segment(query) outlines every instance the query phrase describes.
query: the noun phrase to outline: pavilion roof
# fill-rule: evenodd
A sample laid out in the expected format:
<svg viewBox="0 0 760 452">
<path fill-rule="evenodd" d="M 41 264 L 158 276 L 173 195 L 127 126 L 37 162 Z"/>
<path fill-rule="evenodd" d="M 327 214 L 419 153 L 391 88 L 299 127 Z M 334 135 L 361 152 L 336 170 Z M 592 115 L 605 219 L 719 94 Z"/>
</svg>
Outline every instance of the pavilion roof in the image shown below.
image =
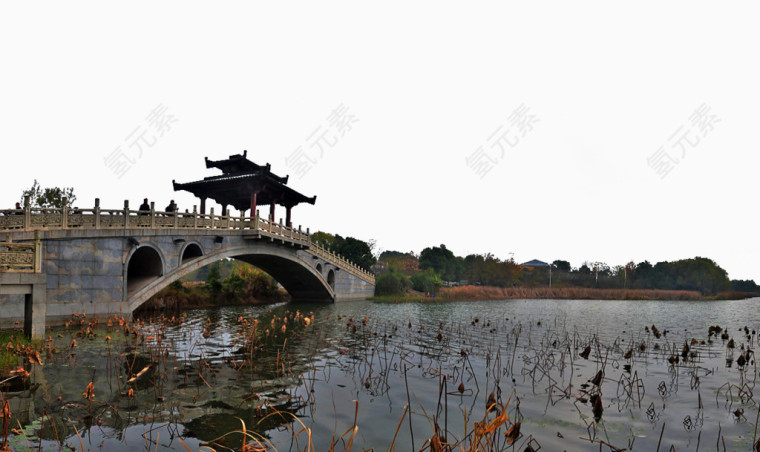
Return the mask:
<svg viewBox="0 0 760 452">
<path fill-rule="evenodd" d="M 239 210 L 247 210 L 251 204 L 251 197 L 253 193 L 257 193 L 257 204 L 262 205 L 274 203 L 288 207 L 292 207 L 300 203 L 315 204 L 316 196 L 308 197 L 287 186 L 288 176 L 280 177 L 271 172 L 271 164 L 259 165 L 247 159 L 247 150 L 242 154 L 233 155 L 225 160 L 213 161 L 205 159 L 207 168 L 217 168 L 222 170 L 223 174 L 207 177 L 201 180 L 185 183 L 178 183 L 173 180 L 174 191 L 183 190 L 188 191 L 200 198 L 210 198 L 222 205 L 230 205 Z"/>
<path fill-rule="evenodd" d="M 255 172 L 260 170 L 264 170 L 284 184 L 287 184 L 289 176 L 283 177 L 277 176 L 271 173 L 271 165 L 268 163 L 263 166 L 255 163 L 247 159 L 247 150 L 244 150 L 243 154 L 238 154 L 230 155 L 227 159 L 214 161 L 205 156 L 205 163 L 207 168 L 217 168 L 221 170 L 224 175 L 232 174 L 249 173 Z"/>
</svg>

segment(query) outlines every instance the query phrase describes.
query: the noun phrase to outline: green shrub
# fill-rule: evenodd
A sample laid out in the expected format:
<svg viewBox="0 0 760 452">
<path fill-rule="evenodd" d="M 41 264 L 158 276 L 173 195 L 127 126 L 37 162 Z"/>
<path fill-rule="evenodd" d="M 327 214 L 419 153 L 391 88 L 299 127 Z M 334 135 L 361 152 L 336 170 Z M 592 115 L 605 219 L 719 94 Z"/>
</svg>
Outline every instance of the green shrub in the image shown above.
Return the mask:
<svg viewBox="0 0 760 452">
<path fill-rule="evenodd" d="M 175 290 L 179 291 L 183 291 L 184 289 L 184 287 L 182 281 L 178 279 L 174 281 L 168 286 Z"/>
<path fill-rule="evenodd" d="M 416 274 L 411 277 L 411 285 L 414 290 L 423 292 L 428 293 L 434 293 L 440 285 L 440 279 L 433 273 L 429 271 L 424 272 Z"/>
<path fill-rule="evenodd" d="M 410 285 L 410 282 L 408 277 L 401 273 L 392 270 L 377 277 L 375 294 L 378 296 L 403 295 L 405 291 L 409 289 Z"/>
</svg>

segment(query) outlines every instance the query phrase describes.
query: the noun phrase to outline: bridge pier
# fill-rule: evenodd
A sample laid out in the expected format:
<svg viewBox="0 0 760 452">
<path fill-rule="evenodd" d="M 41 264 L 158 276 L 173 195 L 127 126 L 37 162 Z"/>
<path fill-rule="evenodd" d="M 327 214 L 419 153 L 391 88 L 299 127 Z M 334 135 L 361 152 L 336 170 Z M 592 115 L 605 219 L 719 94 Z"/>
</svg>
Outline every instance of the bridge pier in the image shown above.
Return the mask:
<svg viewBox="0 0 760 452">
<path fill-rule="evenodd" d="M 24 334 L 34 339 L 43 339 L 45 335 L 45 322 L 47 311 L 46 297 L 47 285 L 47 278 L 45 274 L 35 273 L 0 273 L 0 295 L 24 295 Z"/>
</svg>

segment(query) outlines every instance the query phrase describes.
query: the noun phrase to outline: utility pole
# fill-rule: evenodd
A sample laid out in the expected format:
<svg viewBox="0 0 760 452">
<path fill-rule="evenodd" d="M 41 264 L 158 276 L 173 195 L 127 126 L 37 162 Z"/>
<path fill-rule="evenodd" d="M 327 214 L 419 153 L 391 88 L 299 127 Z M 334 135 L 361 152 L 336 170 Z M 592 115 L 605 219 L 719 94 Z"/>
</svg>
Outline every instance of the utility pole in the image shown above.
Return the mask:
<svg viewBox="0 0 760 452">
<path fill-rule="evenodd" d="M 549 263 L 549 288 L 551 288 L 552 282 L 552 265 L 553 264 Z"/>
</svg>

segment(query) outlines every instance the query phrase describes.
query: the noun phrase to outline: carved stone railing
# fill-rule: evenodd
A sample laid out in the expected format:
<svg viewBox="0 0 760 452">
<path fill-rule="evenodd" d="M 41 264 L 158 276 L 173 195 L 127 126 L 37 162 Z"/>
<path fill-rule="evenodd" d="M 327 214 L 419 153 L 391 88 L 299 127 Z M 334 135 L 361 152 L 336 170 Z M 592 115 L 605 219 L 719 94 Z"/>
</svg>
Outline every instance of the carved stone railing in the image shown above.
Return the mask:
<svg viewBox="0 0 760 452">
<path fill-rule="evenodd" d="M 215 215 L 212 207 L 209 214 L 197 212 L 196 206 L 192 212 L 168 212 L 156 211 L 152 202 L 150 210 L 131 210 L 126 200 L 123 209 L 100 209 L 100 199 L 96 199 L 94 208 L 84 209 L 68 207 L 64 198 L 64 208 L 42 208 L 32 207 L 27 199 L 22 209 L 14 209 L 0 210 L 0 232 L 91 229 L 104 230 L 133 229 L 165 229 L 226 230 L 253 231 L 273 239 L 280 239 L 306 246 L 316 255 L 339 268 L 374 284 L 375 280 L 373 275 L 337 254 L 328 251 L 311 241 L 309 229 L 302 231 L 300 226 L 295 228 L 282 224 L 282 220 L 275 222 L 257 215 L 252 217 L 221 215 Z M 14 244 L 14 246 L 30 246 L 27 244 Z M 0 269 L 3 264 L 0 256 Z M 15 255 L 14 259 L 23 259 Z"/>
<path fill-rule="evenodd" d="M 310 249 L 313 254 L 329 262 L 337 267 L 363 279 L 367 280 L 373 284 L 375 283 L 375 278 L 373 274 L 347 260 L 335 252 L 329 251 L 317 244 L 312 242 Z"/>
<path fill-rule="evenodd" d="M 213 207 L 209 214 L 200 213 L 194 208 L 193 212 L 170 212 L 156 211 L 152 206 L 150 210 L 131 210 L 127 201 L 122 209 L 101 209 L 97 199 L 95 207 L 90 209 L 73 208 L 69 206 L 61 208 L 43 208 L 31 207 L 27 202 L 23 209 L 12 209 L 0 210 L 0 232 L 10 232 L 35 230 L 90 229 L 209 229 L 244 230 L 257 230 L 264 233 L 296 241 L 309 242 L 309 230 L 302 231 L 300 227 L 294 228 L 282 224 L 282 220 L 278 223 L 264 219 L 259 216 L 252 217 L 221 215 L 215 215 Z"/>
<path fill-rule="evenodd" d="M 39 233 L 35 233 L 35 242 L 26 243 L 0 242 L 0 272 L 31 273 L 39 273 L 41 269 L 41 248 L 40 244 Z"/>
</svg>

